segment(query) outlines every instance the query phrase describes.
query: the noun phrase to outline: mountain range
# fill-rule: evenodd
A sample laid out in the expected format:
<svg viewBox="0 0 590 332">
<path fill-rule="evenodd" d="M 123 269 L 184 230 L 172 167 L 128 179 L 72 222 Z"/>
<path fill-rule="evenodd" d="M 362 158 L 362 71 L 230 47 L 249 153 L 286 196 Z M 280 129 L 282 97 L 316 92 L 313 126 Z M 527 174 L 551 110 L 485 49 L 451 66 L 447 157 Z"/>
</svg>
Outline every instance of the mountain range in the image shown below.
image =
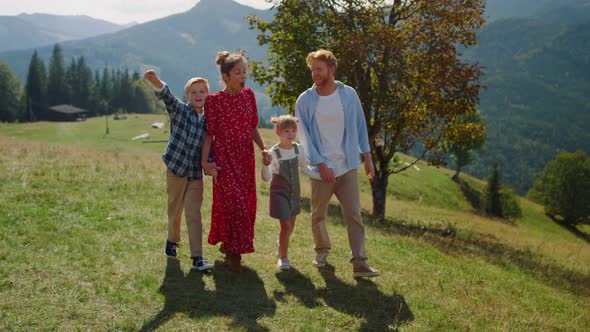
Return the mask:
<svg viewBox="0 0 590 332">
<path fill-rule="evenodd" d="M 485 65 L 483 83 L 488 87 L 481 92 L 480 108 L 488 129 L 488 140 L 483 151 L 476 155 L 474 161 L 466 171 L 480 177 L 487 177 L 494 161 L 500 162 L 504 179 L 520 193 L 525 193 L 548 161 L 555 158 L 559 151 L 581 149 L 590 153 L 590 134 L 587 128 L 590 122 L 590 0 L 489 0 L 486 12 L 488 23 L 478 34 L 478 45 L 463 51 L 464 60 Z M 252 14 L 271 20 L 273 11 L 253 9 L 230 0 L 202 0 L 189 11 L 131 27 L 123 30 L 85 39 L 60 43 L 66 60 L 83 55 L 92 69 L 99 70 L 105 67 L 122 67 L 141 72 L 154 67 L 175 92 L 179 93 L 187 79 L 197 75 L 209 78 L 212 90 L 219 88 L 219 75 L 214 60 L 218 51 L 244 49 L 251 60 L 263 60 L 266 49 L 257 44 L 257 32 L 250 30 L 244 16 Z M 7 62 L 20 77 L 24 79 L 33 49 L 0 53 L 0 61 Z M 260 111 L 271 112 L 270 103 L 262 88 L 252 85 L 257 92 Z M 36 48 L 41 58 L 48 61 L 53 45 Z"/>
<path fill-rule="evenodd" d="M 470 61 L 479 63 L 486 67 L 483 83 L 488 87 L 481 92 L 480 109 L 485 118 L 488 131 L 488 140 L 483 150 L 467 168 L 468 172 L 480 177 L 485 177 L 490 174 L 492 164 L 499 160 L 505 181 L 511 184 L 521 194 L 526 193 L 547 162 L 563 151 L 573 152 L 578 149 L 590 153 L 590 71 L 590 0 L 538 1 L 523 0 L 503 3 L 519 10 L 532 6 L 530 14 L 493 20 L 478 33 L 478 46 L 464 50 L 464 57 Z"/>
<path fill-rule="evenodd" d="M 0 52 L 24 49 L 49 45 L 71 40 L 77 40 L 104 34 L 113 33 L 124 29 L 135 24 L 120 25 L 83 15 L 77 16 L 69 16 L 42 14 L 37 13 L 33 14 L 22 14 L 15 16 L 0 16 Z"/>
</svg>

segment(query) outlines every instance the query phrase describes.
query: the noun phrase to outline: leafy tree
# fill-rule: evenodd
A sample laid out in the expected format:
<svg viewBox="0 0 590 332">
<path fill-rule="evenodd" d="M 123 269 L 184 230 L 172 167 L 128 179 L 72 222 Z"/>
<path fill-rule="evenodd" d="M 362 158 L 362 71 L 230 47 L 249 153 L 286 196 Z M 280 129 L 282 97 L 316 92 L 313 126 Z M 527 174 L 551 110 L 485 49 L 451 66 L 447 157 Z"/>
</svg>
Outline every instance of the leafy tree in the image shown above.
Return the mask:
<svg viewBox="0 0 590 332">
<path fill-rule="evenodd" d="M 26 84 L 25 88 L 26 108 L 25 112 L 26 114 L 25 118 L 29 121 L 35 121 L 44 118 L 47 108 L 47 76 L 45 66 L 43 62 L 39 57 L 37 51 L 35 50 L 31 58 L 28 71 Z"/>
<path fill-rule="evenodd" d="M 513 219 L 518 218 L 522 216 L 522 212 L 519 201 L 519 196 L 515 193 L 513 189 L 505 185 L 502 185 L 500 191 L 500 202 L 502 214 L 502 217 L 508 219 Z"/>
<path fill-rule="evenodd" d="M 66 69 L 64 63 L 63 52 L 60 45 L 56 44 L 53 49 L 48 68 L 48 81 L 47 85 L 48 101 L 50 106 L 70 103 L 69 88 L 66 81 Z"/>
<path fill-rule="evenodd" d="M 160 103 L 154 96 L 153 89 L 149 86 L 141 79 L 138 76 L 137 79 L 132 81 L 132 89 L 133 93 L 129 111 L 135 113 L 156 113 L 164 108 Z"/>
<path fill-rule="evenodd" d="M 540 176 L 535 182 L 533 187 L 528 195 L 538 197 L 544 205 L 546 214 L 552 217 L 560 219 L 565 223 L 571 225 L 575 225 L 585 223 L 590 223 L 590 158 L 583 151 L 579 150 L 573 153 L 563 152 L 558 155 L 556 159 L 548 163 Z"/>
<path fill-rule="evenodd" d="M 468 126 L 455 119 L 475 113 L 479 98 L 481 69 L 478 65 L 462 63 L 458 49 L 476 44 L 475 31 L 483 25 L 485 0 L 429 0 L 393 1 L 391 5 L 382 0 L 337 0 L 305 1 L 285 0 L 275 6 L 276 14 L 271 22 L 255 16 L 249 16 L 250 26 L 261 31 L 258 40 L 261 45 L 268 45 L 267 60 L 251 64 L 255 82 L 266 85 L 273 105 L 284 106 L 292 113 L 297 96 L 312 84 L 305 58 L 309 52 L 322 48 L 330 49 L 340 59 L 336 77 L 357 89 L 364 111 L 375 164 L 376 176 L 372 183 L 373 199 L 373 215 L 379 219 L 384 219 L 386 192 L 389 176 L 403 171 L 421 159 L 426 159 L 437 165 L 443 161 L 443 142 L 449 145 L 466 143 L 466 137 L 478 135 L 484 130 L 483 126 Z M 397 166 L 392 161 L 396 152 L 406 152 L 421 146 L 417 159 L 409 165 Z"/>
<path fill-rule="evenodd" d="M 13 72 L 9 65 L 5 63 L 0 63 L 0 122 L 13 122 L 20 118 L 20 100 L 22 92 L 22 86 L 20 81 L 16 75 Z"/>
<path fill-rule="evenodd" d="M 472 160 L 473 152 L 482 148 L 485 142 L 486 136 L 484 132 L 480 130 L 473 130 L 472 126 L 479 128 L 484 128 L 479 113 L 475 113 L 464 117 L 459 117 L 458 121 L 462 122 L 462 126 L 457 126 L 455 130 L 456 135 L 465 139 L 461 144 L 456 143 L 451 145 L 448 149 L 452 159 L 455 165 L 456 171 L 452 178 L 455 181 L 459 181 L 459 176 L 461 169 L 469 164 Z M 464 133 L 460 132 L 460 130 L 466 130 L 471 132 Z"/>
</svg>

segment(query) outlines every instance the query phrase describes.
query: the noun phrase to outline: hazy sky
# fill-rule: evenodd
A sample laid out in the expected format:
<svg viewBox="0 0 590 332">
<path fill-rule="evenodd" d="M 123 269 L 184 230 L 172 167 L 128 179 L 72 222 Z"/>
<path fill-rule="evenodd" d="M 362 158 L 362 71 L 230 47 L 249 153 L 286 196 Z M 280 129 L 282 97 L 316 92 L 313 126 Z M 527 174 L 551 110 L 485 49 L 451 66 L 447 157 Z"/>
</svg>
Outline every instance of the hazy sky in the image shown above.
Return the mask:
<svg viewBox="0 0 590 332">
<path fill-rule="evenodd" d="M 8 16 L 17 15 L 23 13 L 43 13 L 63 15 L 86 15 L 95 18 L 101 19 L 115 23 L 123 24 L 135 21 L 141 23 L 159 18 L 186 11 L 193 7 L 200 0 L 0 0 L 0 16 Z M 233 0 L 235 1 L 256 8 L 269 8 L 269 5 L 263 0 Z"/>
</svg>

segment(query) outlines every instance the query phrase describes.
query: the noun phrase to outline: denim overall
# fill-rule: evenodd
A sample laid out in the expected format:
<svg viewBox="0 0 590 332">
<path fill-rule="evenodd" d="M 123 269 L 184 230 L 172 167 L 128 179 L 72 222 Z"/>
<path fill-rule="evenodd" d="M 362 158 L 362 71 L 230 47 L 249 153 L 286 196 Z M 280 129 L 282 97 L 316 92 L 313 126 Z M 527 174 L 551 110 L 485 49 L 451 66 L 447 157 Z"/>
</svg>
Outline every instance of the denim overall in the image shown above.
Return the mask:
<svg viewBox="0 0 590 332">
<path fill-rule="evenodd" d="M 274 152 L 279 159 L 279 174 L 273 174 L 270 185 L 270 216 L 277 219 L 285 221 L 290 220 L 292 216 L 300 214 L 300 193 L 299 170 L 299 154 L 297 144 L 293 144 L 296 157 L 288 160 L 280 160 L 281 156 L 280 152 L 277 147 Z"/>
</svg>

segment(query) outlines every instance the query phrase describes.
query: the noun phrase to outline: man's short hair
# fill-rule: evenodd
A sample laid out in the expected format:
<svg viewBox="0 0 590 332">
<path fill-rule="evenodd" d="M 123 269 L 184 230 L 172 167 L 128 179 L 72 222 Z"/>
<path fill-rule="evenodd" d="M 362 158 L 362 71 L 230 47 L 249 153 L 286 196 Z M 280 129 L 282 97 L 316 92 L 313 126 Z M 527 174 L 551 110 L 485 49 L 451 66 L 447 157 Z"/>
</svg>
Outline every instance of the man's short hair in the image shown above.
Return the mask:
<svg viewBox="0 0 590 332">
<path fill-rule="evenodd" d="M 189 89 L 193 84 L 198 83 L 205 83 L 205 84 L 207 88 L 207 92 L 209 92 L 209 84 L 207 79 L 202 77 L 194 77 L 190 79 L 189 79 L 185 85 L 184 87 L 184 91 L 185 97 L 189 90 Z"/>
<path fill-rule="evenodd" d="M 311 64 L 313 60 L 319 60 L 324 61 L 329 65 L 331 65 L 335 67 L 333 68 L 337 68 L 338 63 L 337 59 L 332 52 L 324 49 L 319 49 L 319 50 L 312 52 L 309 53 L 306 60 L 308 67 L 311 67 Z"/>
</svg>

